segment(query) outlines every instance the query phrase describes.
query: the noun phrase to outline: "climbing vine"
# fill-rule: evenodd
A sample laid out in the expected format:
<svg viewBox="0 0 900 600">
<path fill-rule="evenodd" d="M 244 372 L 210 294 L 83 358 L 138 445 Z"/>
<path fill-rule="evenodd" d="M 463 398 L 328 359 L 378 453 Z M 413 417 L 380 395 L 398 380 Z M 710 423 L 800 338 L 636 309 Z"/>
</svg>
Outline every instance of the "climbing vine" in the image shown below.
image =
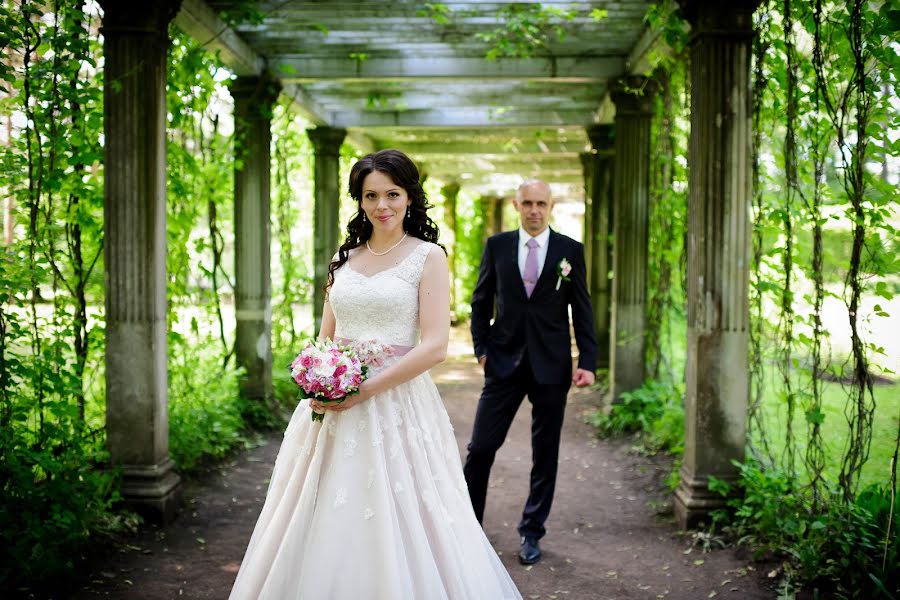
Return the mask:
<svg viewBox="0 0 900 600">
<path fill-rule="evenodd" d="M 730 502 L 735 512 L 716 516 L 739 538 L 785 558 L 781 588 L 786 595 L 802 586 L 843 597 L 874 597 L 878 593 L 897 593 L 900 544 L 896 531 L 896 453 L 900 447 L 899 388 L 885 350 L 887 322 L 896 290 L 897 120 L 896 101 L 897 46 L 888 42 L 900 21 L 900 12 L 890 6 L 860 1 L 837 5 L 814 1 L 768 0 L 756 11 L 752 58 L 753 80 L 752 228 L 751 232 L 749 458 L 740 468 L 741 496 Z M 669 44 L 669 51 L 652 57 L 659 89 L 654 120 L 647 321 L 647 367 L 653 380 L 596 422 L 601 432 L 645 429 L 645 449 L 679 448 L 679 443 L 658 443 L 676 412 L 659 380 L 680 383 L 683 374 L 664 365 L 684 352 L 683 330 L 665 340 L 667 325 L 683 323 L 683 290 L 679 265 L 684 249 L 679 161 L 688 154 L 679 129 L 683 117 L 678 100 L 691 92 L 679 79 L 688 57 L 679 51 L 685 28 L 671 2 L 660 2 L 649 9 L 647 19 Z M 731 487 L 717 480 L 712 487 L 726 491 Z M 843 531 L 838 542 L 832 532 Z"/>
<path fill-rule="evenodd" d="M 889 108 L 896 83 L 896 50 L 883 43 L 897 12 L 862 1 L 841 5 L 786 0 L 764 3 L 756 16 L 757 37 L 754 43 L 753 266 L 751 273 L 751 448 L 755 458 L 741 470 L 747 494 L 758 494 L 775 480 L 797 499 L 772 511 L 755 512 L 746 498 L 735 527 L 764 545 L 807 557 L 787 566 L 783 583 L 785 591 L 800 583 L 853 596 L 897 587 L 896 532 L 892 527 L 897 469 L 889 448 L 897 448 L 897 410 L 877 410 L 876 397 L 897 400 L 897 384 L 877 386 L 877 374 L 891 376 L 889 360 L 871 361 L 883 351 L 876 339 L 888 311 L 879 303 L 893 300 L 891 275 L 897 273 L 891 203 L 895 201 L 896 172 L 876 171 L 866 165 L 885 164 L 891 145 L 887 130 L 898 125 Z M 814 532 L 833 519 L 851 524 L 842 550 Z M 838 321 L 825 322 L 828 307 L 833 315 L 842 302 L 847 344 Z M 784 526 L 789 518 L 815 528 L 803 530 Z M 876 559 L 869 544 L 880 537 L 883 553 Z M 881 436 L 877 457 L 871 453 L 877 434 Z M 893 566 L 886 558 L 893 552 Z"/>
</svg>

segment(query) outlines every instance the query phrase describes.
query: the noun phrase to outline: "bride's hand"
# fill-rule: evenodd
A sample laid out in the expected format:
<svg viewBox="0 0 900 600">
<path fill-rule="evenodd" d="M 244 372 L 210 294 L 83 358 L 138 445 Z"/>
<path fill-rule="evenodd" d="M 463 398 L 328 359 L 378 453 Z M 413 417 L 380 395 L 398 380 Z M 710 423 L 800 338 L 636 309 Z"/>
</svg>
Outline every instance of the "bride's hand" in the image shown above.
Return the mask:
<svg viewBox="0 0 900 600">
<path fill-rule="evenodd" d="M 342 402 L 323 405 L 318 405 L 322 409 L 340 412 L 348 409 L 369 399 L 372 395 L 369 389 L 368 381 L 364 381 L 360 386 L 359 391 L 350 395 Z M 311 404 L 314 410 L 316 410 L 316 404 Z"/>
</svg>

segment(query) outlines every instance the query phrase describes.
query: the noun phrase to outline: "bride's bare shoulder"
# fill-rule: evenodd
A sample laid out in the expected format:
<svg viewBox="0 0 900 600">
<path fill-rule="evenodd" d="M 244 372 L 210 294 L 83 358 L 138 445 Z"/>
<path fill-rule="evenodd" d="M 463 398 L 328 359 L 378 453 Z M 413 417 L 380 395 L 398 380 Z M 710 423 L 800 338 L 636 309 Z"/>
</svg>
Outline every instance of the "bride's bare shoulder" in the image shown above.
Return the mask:
<svg viewBox="0 0 900 600">
<path fill-rule="evenodd" d="M 427 246 L 420 251 L 427 253 L 425 263 L 426 268 L 440 268 L 443 264 L 443 268 L 447 269 L 447 255 L 443 248 L 437 244 L 429 242 L 422 242 L 421 246 Z"/>
</svg>

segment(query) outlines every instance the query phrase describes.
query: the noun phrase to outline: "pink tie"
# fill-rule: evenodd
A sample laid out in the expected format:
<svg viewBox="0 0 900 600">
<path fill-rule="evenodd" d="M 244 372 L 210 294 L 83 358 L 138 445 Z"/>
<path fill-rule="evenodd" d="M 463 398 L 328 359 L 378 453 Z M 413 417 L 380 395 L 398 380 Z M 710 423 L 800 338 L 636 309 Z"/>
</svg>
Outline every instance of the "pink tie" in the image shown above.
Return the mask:
<svg viewBox="0 0 900 600">
<path fill-rule="evenodd" d="M 538 242 L 532 237 L 526 244 L 528 251 L 524 266 L 523 279 L 526 295 L 530 297 L 536 285 L 538 277 L 538 259 L 537 254 Z"/>
</svg>

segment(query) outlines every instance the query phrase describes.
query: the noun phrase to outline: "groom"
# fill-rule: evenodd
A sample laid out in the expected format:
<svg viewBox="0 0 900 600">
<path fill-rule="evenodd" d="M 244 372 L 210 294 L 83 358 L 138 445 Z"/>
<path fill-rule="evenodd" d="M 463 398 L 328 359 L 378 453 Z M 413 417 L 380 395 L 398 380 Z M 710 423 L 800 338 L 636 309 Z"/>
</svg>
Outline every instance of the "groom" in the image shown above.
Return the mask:
<svg viewBox="0 0 900 600">
<path fill-rule="evenodd" d="M 521 539 L 519 559 L 522 564 L 534 564 L 542 557 L 538 541 L 545 533 L 544 523 L 550 511 L 555 487 L 560 439 L 569 385 L 586 386 L 594 382 L 596 346 L 592 310 L 586 284 L 584 245 L 547 227 L 553 206 L 550 188 L 545 182 L 534 180 L 523 183 L 518 189 L 514 203 L 521 221 L 520 229 L 495 235 L 487 240 L 472 300 L 471 327 L 475 353 L 484 370 L 485 381 L 478 405 L 464 470 L 470 496 L 478 520 L 482 522 L 491 465 L 526 394 L 532 405 L 532 465 L 529 494 L 518 529 Z M 573 375 L 568 310 L 570 304 L 579 360 Z"/>
</svg>

